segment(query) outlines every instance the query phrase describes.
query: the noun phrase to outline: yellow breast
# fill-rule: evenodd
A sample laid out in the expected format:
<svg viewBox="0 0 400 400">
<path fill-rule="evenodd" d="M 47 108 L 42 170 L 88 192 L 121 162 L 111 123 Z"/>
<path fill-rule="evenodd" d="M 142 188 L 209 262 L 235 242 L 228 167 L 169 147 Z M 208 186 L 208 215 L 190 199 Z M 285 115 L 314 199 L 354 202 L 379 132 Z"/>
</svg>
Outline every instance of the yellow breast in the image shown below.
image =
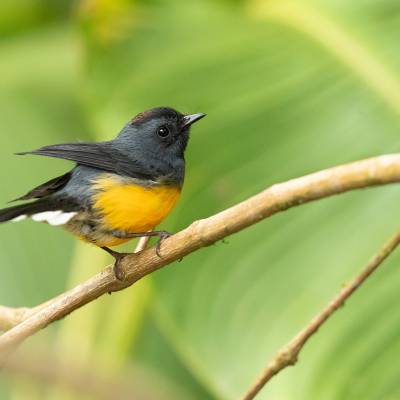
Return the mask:
<svg viewBox="0 0 400 400">
<path fill-rule="evenodd" d="M 120 230 L 131 233 L 143 232 L 151 230 L 163 220 L 167 216 L 178 200 L 180 193 L 180 188 L 171 186 L 154 186 L 146 187 L 122 180 L 116 177 L 111 176 L 107 176 L 95 181 L 95 188 L 97 192 L 94 198 L 94 208 L 99 211 L 103 218 L 103 224 L 107 229 L 114 230 Z"/>
</svg>

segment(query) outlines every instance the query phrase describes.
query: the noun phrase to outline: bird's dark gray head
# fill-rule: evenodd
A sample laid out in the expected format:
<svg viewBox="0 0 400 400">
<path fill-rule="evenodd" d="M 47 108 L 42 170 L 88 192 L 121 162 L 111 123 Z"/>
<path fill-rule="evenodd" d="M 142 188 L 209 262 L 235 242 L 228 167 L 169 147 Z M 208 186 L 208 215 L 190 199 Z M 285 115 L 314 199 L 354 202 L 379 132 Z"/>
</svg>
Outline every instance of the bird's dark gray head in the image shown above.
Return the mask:
<svg viewBox="0 0 400 400">
<path fill-rule="evenodd" d="M 123 129 L 115 140 L 113 141 L 120 151 L 143 163 L 148 164 L 169 175 L 174 170 L 181 170 L 180 174 L 184 174 L 184 154 L 188 141 L 190 128 L 192 124 L 206 115 L 201 113 L 189 115 L 185 115 L 171 108 L 165 107 L 157 107 L 141 113 L 135 116 Z"/>
</svg>

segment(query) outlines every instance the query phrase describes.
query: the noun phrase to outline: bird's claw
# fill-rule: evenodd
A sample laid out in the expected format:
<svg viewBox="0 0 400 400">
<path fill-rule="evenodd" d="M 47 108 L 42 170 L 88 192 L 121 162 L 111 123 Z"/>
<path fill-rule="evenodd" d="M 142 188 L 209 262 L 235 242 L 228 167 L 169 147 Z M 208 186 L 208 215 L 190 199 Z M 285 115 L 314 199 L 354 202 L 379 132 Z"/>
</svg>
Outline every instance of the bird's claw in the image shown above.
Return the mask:
<svg viewBox="0 0 400 400">
<path fill-rule="evenodd" d="M 121 263 L 124 258 L 129 254 L 126 253 L 117 253 L 120 255 L 117 257 L 115 257 L 115 262 L 113 267 L 113 271 L 116 278 L 116 279 L 120 281 L 124 281 L 125 279 L 125 274 L 122 268 L 121 267 Z"/>
<path fill-rule="evenodd" d="M 156 253 L 159 258 L 162 258 L 161 251 L 161 247 L 162 241 L 173 235 L 166 231 L 160 231 L 158 237 L 159 235 L 159 239 L 156 244 Z"/>
<path fill-rule="evenodd" d="M 112 250 L 106 247 L 103 247 L 103 251 L 104 250 L 113 257 L 114 257 L 115 261 L 113 268 L 114 276 L 115 274 L 116 279 L 120 281 L 124 281 L 125 279 L 125 274 L 121 267 L 121 264 L 122 260 L 130 253 L 120 253 Z"/>
</svg>

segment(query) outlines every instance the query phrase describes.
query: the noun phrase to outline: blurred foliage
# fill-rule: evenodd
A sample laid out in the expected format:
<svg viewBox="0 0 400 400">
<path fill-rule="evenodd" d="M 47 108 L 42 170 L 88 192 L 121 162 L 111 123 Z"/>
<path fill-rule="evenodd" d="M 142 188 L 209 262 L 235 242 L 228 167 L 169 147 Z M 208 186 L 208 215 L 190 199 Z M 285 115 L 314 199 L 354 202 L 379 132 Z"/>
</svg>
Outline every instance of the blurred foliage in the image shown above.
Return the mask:
<svg viewBox="0 0 400 400">
<path fill-rule="evenodd" d="M 166 104 L 187 112 L 206 112 L 209 116 L 194 128 L 187 155 L 188 170 L 183 199 L 163 227 L 173 232 L 248 197 L 271 184 L 340 163 L 384 153 L 398 152 L 400 119 L 400 61 L 399 40 L 400 7 L 395 0 L 316 0 L 198 1 L 169 0 L 52 2 L 23 0 L 0 3 L 0 94 L 2 203 L 16 197 L 35 184 L 65 170 L 70 164 L 53 160 L 12 157 L 13 152 L 67 140 L 111 139 L 126 120 L 146 108 Z M 343 195 L 288 211 L 204 250 L 147 278 L 136 288 L 104 298 L 79 311 L 36 340 L 47 340 L 62 357 L 73 357 L 77 362 L 91 360 L 100 366 L 114 371 L 136 361 L 186 392 L 185 399 L 237 399 L 279 347 L 295 334 L 369 258 L 397 227 L 399 188 L 392 186 Z M 318 334 L 306 348 L 297 367 L 280 374 L 260 395 L 259 399 L 390 400 L 399 399 L 400 312 L 396 302 L 400 285 L 399 255 L 394 255 L 380 272 Z M 29 222 L 0 227 L 0 304 L 34 306 L 95 272 L 109 260 L 96 249 L 80 244 L 61 230 Z M 14 399 L 35 398 L 34 393 L 3 379 L 0 387 Z M 36 398 L 74 398 L 72 394 L 53 388 Z"/>
<path fill-rule="evenodd" d="M 85 32 L 86 39 L 91 38 L 97 44 L 106 46 L 117 40 L 122 39 L 134 21 L 134 17 L 133 0 L 82 0 L 78 5 L 77 13 Z"/>
<path fill-rule="evenodd" d="M 41 28 L 45 25 L 58 22 L 57 21 L 65 19 L 65 14 L 68 13 L 70 6 L 70 1 L 66 0 L 59 0 L 51 2 L 44 0 L 2 0 L 0 12 L 0 32 L 1 36 L 15 35 L 19 33 L 26 34 L 37 27 Z"/>
</svg>

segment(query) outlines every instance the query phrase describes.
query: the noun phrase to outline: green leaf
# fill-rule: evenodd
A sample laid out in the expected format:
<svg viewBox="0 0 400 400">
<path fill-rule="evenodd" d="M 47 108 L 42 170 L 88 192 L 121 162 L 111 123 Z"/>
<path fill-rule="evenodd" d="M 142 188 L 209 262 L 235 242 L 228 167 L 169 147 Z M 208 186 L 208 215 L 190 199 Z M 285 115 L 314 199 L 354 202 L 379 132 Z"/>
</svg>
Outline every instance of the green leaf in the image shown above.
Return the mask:
<svg viewBox="0 0 400 400">
<path fill-rule="evenodd" d="M 190 400 L 209 400 L 216 399 L 200 382 L 195 379 L 191 372 L 182 361 L 170 346 L 161 332 L 151 313 L 147 313 L 143 321 L 141 332 L 136 341 L 137 344 L 131 353 L 133 359 L 146 370 L 155 375 L 159 375 L 157 382 L 157 387 L 160 387 L 163 382 L 162 377 L 165 383 L 169 382 L 169 388 L 170 394 L 174 389 L 176 394 L 175 398 L 182 398 Z"/>
</svg>

